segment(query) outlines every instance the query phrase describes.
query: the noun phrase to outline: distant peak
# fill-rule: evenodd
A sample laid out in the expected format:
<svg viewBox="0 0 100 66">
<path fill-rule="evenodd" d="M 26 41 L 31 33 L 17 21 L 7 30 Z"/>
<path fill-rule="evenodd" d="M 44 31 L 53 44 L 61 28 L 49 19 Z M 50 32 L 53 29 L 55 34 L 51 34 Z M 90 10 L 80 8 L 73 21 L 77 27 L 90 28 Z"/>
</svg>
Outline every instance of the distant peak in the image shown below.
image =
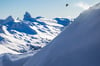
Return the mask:
<svg viewBox="0 0 100 66">
<path fill-rule="evenodd" d="M 24 17 L 32 18 L 31 17 L 31 16 L 29 12 L 25 12 Z"/>
<path fill-rule="evenodd" d="M 36 19 L 31 17 L 30 13 L 29 12 L 25 12 L 23 20 L 34 22 L 36 21 Z"/>
<path fill-rule="evenodd" d="M 25 12 L 23 20 L 27 20 L 31 18 L 32 18 L 29 12 Z"/>
<path fill-rule="evenodd" d="M 6 19 L 6 21 L 13 22 L 14 22 L 14 20 L 12 16 L 8 16 Z"/>
</svg>

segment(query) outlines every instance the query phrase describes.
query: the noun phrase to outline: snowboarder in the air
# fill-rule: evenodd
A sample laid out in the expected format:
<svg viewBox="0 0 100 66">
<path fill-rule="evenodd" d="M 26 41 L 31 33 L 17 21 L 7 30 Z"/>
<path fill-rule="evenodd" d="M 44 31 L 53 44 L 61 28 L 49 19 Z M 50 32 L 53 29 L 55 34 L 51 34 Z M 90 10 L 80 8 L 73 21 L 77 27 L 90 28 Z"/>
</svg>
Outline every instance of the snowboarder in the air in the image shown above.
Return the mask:
<svg viewBox="0 0 100 66">
<path fill-rule="evenodd" d="M 66 6 L 67 8 L 69 4 L 66 4 Z"/>
</svg>

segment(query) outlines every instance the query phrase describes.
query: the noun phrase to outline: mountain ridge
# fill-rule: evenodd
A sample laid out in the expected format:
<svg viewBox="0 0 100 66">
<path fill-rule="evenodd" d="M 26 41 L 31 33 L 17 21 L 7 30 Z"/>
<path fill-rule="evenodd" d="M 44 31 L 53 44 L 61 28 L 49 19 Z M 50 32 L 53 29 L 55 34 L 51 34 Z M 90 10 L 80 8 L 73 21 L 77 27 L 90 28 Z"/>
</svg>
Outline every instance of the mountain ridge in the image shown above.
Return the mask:
<svg viewBox="0 0 100 66">
<path fill-rule="evenodd" d="M 20 20 L 20 18 L 17 18 L 16 20 L 11 16 L 9 16 L 5 19 L 0 19 L 0 28 L 1 26 L 0 31 L 0 45 L 4 46 L 6 48 L 16 52 L 21 53 L 27 52 L 33 50 L 31 51 L 38 49 L 39 49 L 47 44 L 49 43 L 47 42 L 49 42 L 62 31 L 64 27 L 70 24 L 70 20 L 66 18 L 58 18 L 61 22 L 62 20 L 62 23 L 58 23 L 60 22 L 54 19 L 47 19 L 43 17 L 39 16 L 40 17 L 33 18 L 30 13 L 26 12 L 25 13 L 23 19 L 24 20 Z M 64 21 L 64 25 L 63 23 Z"/>
</svg>

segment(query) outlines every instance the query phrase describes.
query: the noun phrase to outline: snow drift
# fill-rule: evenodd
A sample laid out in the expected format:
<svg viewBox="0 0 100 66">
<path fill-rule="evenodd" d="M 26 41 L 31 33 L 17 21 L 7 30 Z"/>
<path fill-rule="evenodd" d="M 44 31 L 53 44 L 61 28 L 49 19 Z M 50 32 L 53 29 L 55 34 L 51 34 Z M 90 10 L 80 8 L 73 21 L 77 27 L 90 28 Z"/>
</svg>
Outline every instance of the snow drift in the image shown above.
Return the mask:
<svg viewBox="0 0 100 66">
<path fill-rule="evenodd" d="M 44 48 L 38 53 L 34 56 L 30 58 L 30 60 L 25 64 L 23 65 L 26 66 L 100 66 L 100 3 L 92 7 L 88 10 L 83 12 L 84 13 L 81 13 L 79 17 L 67 28 L 58 36 L 47 46 Z"/>
</svg>

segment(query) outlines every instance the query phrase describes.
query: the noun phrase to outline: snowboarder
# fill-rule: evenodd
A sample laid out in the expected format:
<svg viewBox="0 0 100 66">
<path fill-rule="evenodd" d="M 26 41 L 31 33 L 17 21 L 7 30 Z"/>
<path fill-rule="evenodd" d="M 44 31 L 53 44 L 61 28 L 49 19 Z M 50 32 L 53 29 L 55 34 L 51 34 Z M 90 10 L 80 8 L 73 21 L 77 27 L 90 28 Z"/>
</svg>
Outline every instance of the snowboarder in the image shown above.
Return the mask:
<svg viewBox="0 0 100 66">
<path fill-rule="evenodd" d="M 66 4 L 66 8 L 68 5 L 70 4 Z"/>
</svg>

